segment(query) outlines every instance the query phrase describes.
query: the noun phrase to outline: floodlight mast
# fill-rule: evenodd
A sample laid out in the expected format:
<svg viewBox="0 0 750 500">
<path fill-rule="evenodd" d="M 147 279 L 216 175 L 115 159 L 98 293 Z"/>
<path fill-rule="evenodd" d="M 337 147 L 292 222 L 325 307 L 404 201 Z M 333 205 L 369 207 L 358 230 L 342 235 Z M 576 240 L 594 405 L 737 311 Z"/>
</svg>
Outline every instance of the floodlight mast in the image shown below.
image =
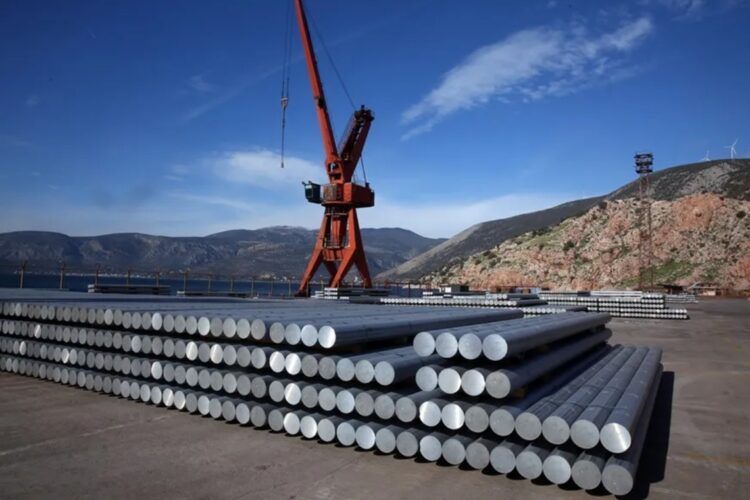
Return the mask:
<svg viewBox="0 0 750 500">
<path fill-rule="evenodd" d="M 653 290 L 654 282 L 653 256 L 652 225 L 650 190 L 650 175 L 653 171 L 653 154 L 649 152 L 635 153 L 635 170 L 639 177 L 639 196 L 637 214 L 637 223 L 639 235 L 639 267 L 638 286 L 639 290 Z"/>
<path fill-rule="evenodd" d="M 368 288 L 372 286 L 359 226 L 356 208 L 374 207 L 374 193 L 367 182 L 364 186 L 352 182 L 354 172 L 360 159 L 373 117 L 371 110 L 363 106 L 354 112 L 344 135 L 337 147 L 334 136 L 302 0 L 295 0 L 296 15 L 298 23 L 325 153 L 325 168 L 329 183 L 323 186 L 310 182 L 305 183 L 305 193 L 309 202 L 320 204 L 324 207 L 324 214 L 313 251 L 297 292 L 297 296 L 308 296 L 309 284 L 321 264 L 325 266 L 330 276 L 328 287 L 339 287 L 353 264 L 358 269 L 364 287 Z"/>
</svg>

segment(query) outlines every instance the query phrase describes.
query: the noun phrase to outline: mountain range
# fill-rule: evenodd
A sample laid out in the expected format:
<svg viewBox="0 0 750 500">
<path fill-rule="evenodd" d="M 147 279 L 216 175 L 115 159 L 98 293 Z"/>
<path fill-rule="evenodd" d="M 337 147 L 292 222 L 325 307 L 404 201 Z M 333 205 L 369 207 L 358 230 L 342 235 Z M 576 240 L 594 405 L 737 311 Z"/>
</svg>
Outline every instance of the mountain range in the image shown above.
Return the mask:
<svg viewBox="0 0 750 500">
<path fill-rule="evenodd" d="M 94 236 L 71 236 L 53 232 L 25 231 L 0 234 L 0 264 L 7 268 L 16 268 L 24 261 L 28 261 L 29 269 L 55 270 L 63 261 L 69 270 L 93 271 L 100 264 L 103 271 L 124 272 L 130 269 L 141 272 L 190 270 L 194 272 L 210 272 L 222 275 L 269 277 L 300 277 L 312 250 L 317 231 L 298 227 L 276 226 L 253 230 L 233 230 L 200 237 L 171 237 L 132 233 L 123 233 Z M 385 271 L 425 251 L 444 240 L 423 237 L 411 231 L 398 228 L 363 229 L 362 234 L 372 275 Z"/>
</svg>

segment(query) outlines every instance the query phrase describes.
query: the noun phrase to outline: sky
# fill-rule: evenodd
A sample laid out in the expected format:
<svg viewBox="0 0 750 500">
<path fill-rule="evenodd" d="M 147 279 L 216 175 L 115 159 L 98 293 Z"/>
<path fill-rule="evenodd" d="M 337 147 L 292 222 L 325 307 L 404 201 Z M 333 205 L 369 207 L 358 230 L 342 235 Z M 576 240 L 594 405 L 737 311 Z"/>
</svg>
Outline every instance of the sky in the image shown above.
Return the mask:
<svg viewBox="0 0 750 500">
<path fill-rule="evenodd" d="M 336 71 L 356 106 L 364 104 L 376 115 L 364 152 L 365 175 L 376 193 L 376 207 L 359 210 L 362 227 L 403 227 L 431 237 L 449 237 L 476 223 L 541 209 L 575 199 L 607 193 L 634 179 L 633 153 L 652 150 L 656 169 L 729 156 L 733 141 L 738 157 L 750 157 L 750 1 L 733 0 L 525 1 L 466 0 L 307 0 L 307 8 L 334 130 L 340 135 L 353 110 Z M 286 120 L 285 169 L 280 168 L 281 134 L 280 99 L 288 0 L 48 2 L 0 2 L 0 231 L 45 230 L 77 235 L 134 232 L 176 236 L 203 235 L 230 229 L 284 225 L 318 228 L 323 208 L 305 202 L 302 181 L 324 181 L 323 148 L 296 25 L 292 25 L 289 103 Z"/>
</svg>

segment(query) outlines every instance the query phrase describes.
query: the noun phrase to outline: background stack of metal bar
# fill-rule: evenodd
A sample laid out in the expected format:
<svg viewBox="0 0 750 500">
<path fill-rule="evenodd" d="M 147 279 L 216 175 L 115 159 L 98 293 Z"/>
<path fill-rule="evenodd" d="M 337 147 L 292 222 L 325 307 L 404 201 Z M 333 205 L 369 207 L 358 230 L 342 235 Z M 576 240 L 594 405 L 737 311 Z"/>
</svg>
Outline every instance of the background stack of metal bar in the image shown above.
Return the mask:
<svg viewBox="0 0 750 500">
<path fill-rule="evenodd" d="M 353 304 L 346 301 L 197 299 L 168 297 L 94 296 L 84 294 L 26 290 L 0 290 L 0 369 L 159 406 L 327 442 L 436 461 L 505 473 L 515 470 L 528 479 L 544 476 L 555 484 L 572 482 L 585 490 L 603 486 L 614 494 L 625 494 L 632 488 L 661 372 L 660 349 L 610 345 L 607 313 L 570 312 L 527 318 L 517 309 L 394 306 Z"/>
<path fill-rule="evenodd" d="M 654 319 L 689 319 L 687 310 L 683 308 L 671 308 L 667 306 L 668 300 L 666 295 L 658 293 L 645 293 L 634 291 L 596 291 L 586 292 L 546 291 L 539 294 L 540 299 L 544 300 L 551 306 L 584 306 L 588 311 L 597 312 L 607 312 L 614 317 Z"/>
</svg>

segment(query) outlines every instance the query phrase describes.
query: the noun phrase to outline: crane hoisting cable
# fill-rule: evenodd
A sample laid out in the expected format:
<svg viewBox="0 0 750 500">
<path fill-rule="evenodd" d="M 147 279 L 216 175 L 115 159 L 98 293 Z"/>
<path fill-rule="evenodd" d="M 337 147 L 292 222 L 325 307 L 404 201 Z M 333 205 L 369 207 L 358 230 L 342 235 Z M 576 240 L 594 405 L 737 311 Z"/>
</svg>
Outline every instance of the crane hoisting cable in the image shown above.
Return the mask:
<svg viewBox="0 0 750 500">
<path fill-rule="evenodd" d="M 290 1 L 287 6 L 286 23 L 286 28 L 284 42 L 284 51 L 282 63 L 281 90 L 281 96 L 280 100 L 281 110 L 281 149 L 280 158 L 281 168 L 284 168 L 285 144 L 286 111 L 289 101 L 289 87 L 291 59 L 291 44 L 292 22 L 292 6 Z"/>
</svg>

